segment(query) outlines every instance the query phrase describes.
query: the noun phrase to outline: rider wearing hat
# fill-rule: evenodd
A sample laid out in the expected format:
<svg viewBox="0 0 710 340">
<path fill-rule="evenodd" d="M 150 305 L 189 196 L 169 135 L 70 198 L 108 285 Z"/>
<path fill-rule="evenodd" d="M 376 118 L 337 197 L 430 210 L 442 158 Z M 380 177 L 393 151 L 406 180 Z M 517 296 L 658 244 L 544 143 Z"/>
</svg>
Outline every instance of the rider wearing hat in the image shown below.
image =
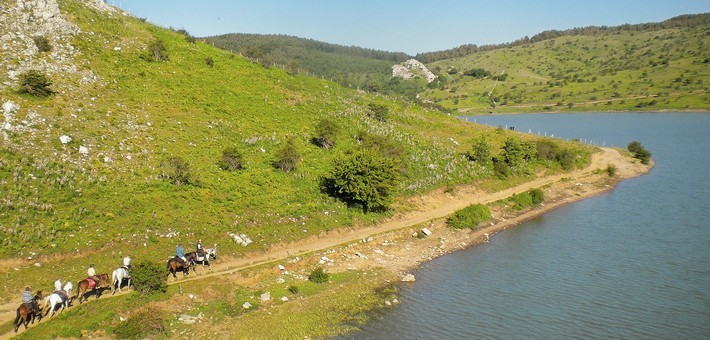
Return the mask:
<svg viewBox="0 0 710 340">
<path fill-rule="evenodd" d="M 100 281 L 98 276 L 96 274 L 95 267 L 94 269 L 94 264 L 90 264 L 90 265 L 87 271 L 87 274 L 90 279 L 95 281 L 95 284 L 98 285 Z"/>
<path fill-rule="evenodd" d="M 33 295 L 29 286 L 26 286 L 23 292 L 22 292 L 21 296 L 23 303 L 29 304 L 31 306 L 32 310 L 31 312 L 33 313 L 37 311 L 38 311 L 37 305 Z"/>
<path fill-rule="evenodd" d="M 204 250 L 201 243 L 201 239 L 198 239 L 197 243 L 196 244 L 196 255 L 201 258 L 204 258 L 205 254 Z"/>
</svg>

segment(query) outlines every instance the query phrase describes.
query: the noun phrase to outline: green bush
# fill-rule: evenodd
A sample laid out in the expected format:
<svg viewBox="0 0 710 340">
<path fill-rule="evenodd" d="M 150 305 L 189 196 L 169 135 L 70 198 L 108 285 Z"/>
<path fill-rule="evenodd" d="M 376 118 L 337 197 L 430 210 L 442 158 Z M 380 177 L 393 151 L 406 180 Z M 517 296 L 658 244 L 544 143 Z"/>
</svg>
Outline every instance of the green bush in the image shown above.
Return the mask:
<svg viewBox="0 0 710 340">
<path fill-rule="evenodd" d="M 528 207 L 532 207 L 538 205 L 544 201 L 544 193 L 541 189 L 537 188 L 533 189 L 521 194 L 516 194 L 511 197 L 510 200 L 515 203 L 513 209 L 517 210 L 521 210 Z"/>
<path fill-rule="evenodd" d="M 36 70 L 29 70 L 19 75 L 19 86 L 18 92 L 22 94 L 27 94 L 38 97 L 48 97 L 54 93 L 50 87 L 52 83 L 49 77 L 41 72 Z"/>
<path fill-rule="evenodd" d="M 299 286 L 292 285 L 288 287 L 288 291 L 292 293 L 293 294 L 298 294 L 300 291 L 298 287 Z"/>
<path fill-rule="evenodd" d="M 362 206 L 365 214 L 374 209 L 386 209 L 392 197 L 398 180 L 400 176 L 394 160 L 380 155 L 370 150 L 364 150 L 348 156 L 343 159 L 337 159 L 333 161 L 333 171 L 331 177 L 324 179 L 324 189 L 331 195 L 349 204 L 358 204 Z"/>
<path fill-rule="evenodd" d="M 474 204 L 456 212 L 447 219 L 446 222 L 449 227 L 460 229 L 466 228 L 477 229 L 477 225 L 492 218 L 489 208 L 487 206 L 480 204 Z"/>
<path fill-rule="evenodd" d="M 388 118 L 389 113 L 389 109 L 386 105 L 382 104 L 369 103 L 368 106 L 370 112 L 367 114 L 371 117 L 377 120 L 382 122 L 386 122 Z"/>
<path fill-rule="evenodd" d="M 488 141 L 484 139 L 480 139 L 474 143 L 473 148 L 465 153 L 466 156 L 470 161 L 485 164 L 491 161 L 491 149 L 492 147 Z"/>
<path fill-rule="evenodd" d="M 308 278 L 310 282 L 311 281 L 315 283 L 323 283 L 328 282 L 329 278 L 330 278 L 330 274 L 326 273 L 322 267 L 316 267 L 310 274 Z"/>
<path fill-rule="evenodd" d="M 328 149 L 334 145 L 340 128 L 336 123 L 332 121 L 327 119 L 323 119 L 317 124 L 315 128 L 316 132 L 316 136 L 314 139 L 314 143 L 319 146 L 325 149 Z"/>
<path fill-rule="evenodd" d="M 276 159 L 273 163 L 275 167 L 284 171 L 285 172 L 289 172 L 294 170 L 301 159 L 301 157 L 293 139 L 289 139 L 288 141 L 281 149 L 277 150 L 275 155 Z"/>
<path fill-rule="evenodd" d="M 141 55 L 141 59 L 148 61 L 166 61 L 170 58 L 167 50 L 163 43 L 161 39 L 156 39 L 149 45 L 147 51 Z"/>
<path fill-rule="evenodd" d="M 140 292 L 143 295 L 160 292 L 166 292 L 167 288 L 167 280 L 165 264 L 145 261 L 140 261 L 133 264 L 130 271 L 132 283 L 136 291 Z"/>
<path fill-rule="evenodd" d="M 161 177 L 164 178 L 174 185 L 194 185 L 198 184 L 197 179 L 192 176 L 189 163 L 180 157 L 173 156 L 168 158 L 161 163 Z"/>
<path fill-rule="evenodd" d="M 48 39 L 44 36 L 36 36 L 32 38 L 34 39 L 33 40 L 38 49 L 39 53 L 51 51 L 52 48 L 50 43 Z"/>
<path fill-rule="evenodd" d="M 642 164 L 646 165 L 650 163 L 651 156 L 651 152 L 644 148 L 639 141 L 632 141 L 626 148 L 632 153 L 634 158 L 636 158 L 640 160 Z"/>
<path fill-rule="evenodd" d="M 205 60 L 205 64 L 210 67 L 213 67 L 214 66 L 214 62 L 213 58 L 209 57 L 206 57 Z"/>
<path fill-rule="evenodd" d="M 235 171 L 243 169 L 243 157 L 240 151 L 235 147 L 230 147 L 222 150 L 222 157 L 218 164 L 221 169 L 229 171 Z"/>
<path fill-rule="evenodd" d="M 608 164 L 606 171 L 608 176 L 610 177 L 614 177 L 616 175 L 617 171 L 617 167 L 613 164 Z"/>
<path fill-rule="evenodd" d="M 114 335 L 119 339 L 140 339 L 151 338 L 157 335 L 166 335 L 166 328 L 162 318 L 162 313 L 155 308 L 147 307 L 138 310 L 128 317 L 127 320 L 119 324 L 114 330 Z"/>
</svg>

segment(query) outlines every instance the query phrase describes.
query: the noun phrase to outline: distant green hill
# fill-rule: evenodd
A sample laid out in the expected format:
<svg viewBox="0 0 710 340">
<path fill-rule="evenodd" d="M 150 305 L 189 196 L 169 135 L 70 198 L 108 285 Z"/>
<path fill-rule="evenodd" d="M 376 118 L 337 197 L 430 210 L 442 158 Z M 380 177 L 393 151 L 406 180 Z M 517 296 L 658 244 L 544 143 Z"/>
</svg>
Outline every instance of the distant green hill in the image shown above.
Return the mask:
<svg viewBox="0 0 710 340">
<path fill-rule="evenodd" d="M 710 47 L 707 43 L 707 33 L 710 28 L 710 14 L 689 16 L 683 16 L 660 23 L 601 28 L 588 28 L 557 32 L 550 31 L 510 45 L 486 48 L 468 53 L 457 51 L 444 52 L 419 57 L 436 60 L 442 55 L 461 54 L 465 56 L 439 60 L 426 65 L 440 75 L 440 82 L 422 94 L 422 98 L 462 112 L 517 112 L 603 110 L 710 110 L 708 87 L 710 80 Z"/>
<path fill-rule="evenodd" d="M 391 72 L 391 66 L 411 58 L 404 53 L 383 51 L 351 46 L 344 46 L 291 36 L 283 35 L 237 34 L 227 34 L 203 38 L 204 41 L 215 46 L 244 56 L 267 66 L 278 65 L 292 72 L 303 72 L 325 78 L 353 88 L 364 87 L 369 84 L 388 82 Z"/>
</svg>

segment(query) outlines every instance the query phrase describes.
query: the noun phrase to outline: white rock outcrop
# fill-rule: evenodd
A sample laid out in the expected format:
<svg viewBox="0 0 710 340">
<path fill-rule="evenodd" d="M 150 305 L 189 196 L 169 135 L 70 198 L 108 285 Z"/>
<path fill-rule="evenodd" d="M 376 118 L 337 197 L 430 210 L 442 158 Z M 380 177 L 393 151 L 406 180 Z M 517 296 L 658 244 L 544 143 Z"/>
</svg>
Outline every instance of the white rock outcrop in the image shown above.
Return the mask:
<svg viewBox="0 0 710 340">
<path fill-rule="evenodd" d="M 392 77 L 397 77 L 405 79 L 412 79 L 418 77 L 424 78 L 429 84 L 438 77 L 428 70 L 425 65 L 418 61 L 414 59 L 410 59 L 404 62 L 404 63 L 392 66 Z"/>
</svg>

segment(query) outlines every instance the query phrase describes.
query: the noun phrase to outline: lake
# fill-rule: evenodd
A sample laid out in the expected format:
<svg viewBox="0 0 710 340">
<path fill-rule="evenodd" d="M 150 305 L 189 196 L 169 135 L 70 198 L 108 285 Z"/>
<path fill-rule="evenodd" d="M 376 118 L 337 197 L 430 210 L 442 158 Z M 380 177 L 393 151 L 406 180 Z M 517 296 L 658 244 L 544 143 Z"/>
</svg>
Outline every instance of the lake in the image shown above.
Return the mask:
<svg viewBox="0 0 710 340">
<path fill-rule="evenodd" d="M 710 165 L 710 113 L 595 113 L 477 116 L 463 119 L 493 126 L 514 126 L 516 130 L 568 139 L 575 138 L 598 145 L 625 147 L 632 140 L 640 141 L 652 154 L 656 165 L 647 175 L 621 182 L 613 191 L 560 208 L 520 225 L 497 234 L 488 243 L 445 256 L 424 264 L 414 272 L 416 283 L 400 285 L 400 305 L 377 313 L 360 331 L 341 338 L 370 339 L 456 339 L 489 338 L 495 339 L 642 338 L 710 339 Z"/>
</svg>

